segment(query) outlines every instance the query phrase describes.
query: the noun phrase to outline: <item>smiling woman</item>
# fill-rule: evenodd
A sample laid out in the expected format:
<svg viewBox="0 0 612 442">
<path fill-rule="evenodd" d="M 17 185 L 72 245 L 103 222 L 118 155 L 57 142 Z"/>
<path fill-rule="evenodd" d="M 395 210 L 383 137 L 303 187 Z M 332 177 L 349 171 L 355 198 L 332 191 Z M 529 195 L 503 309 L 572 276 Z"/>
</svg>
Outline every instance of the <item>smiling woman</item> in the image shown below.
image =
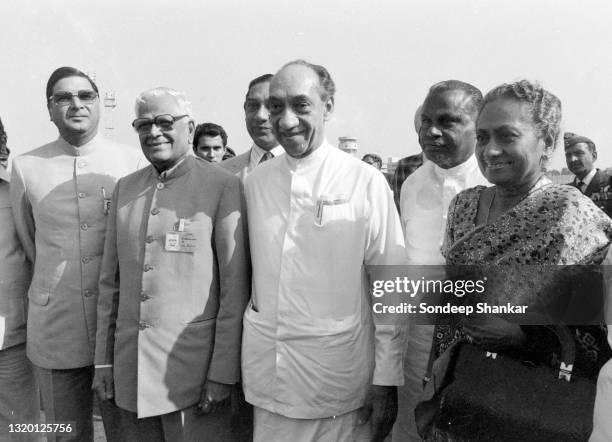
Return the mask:
<svg viewBox="0 0 612 442">
<path fill-rule="evenodd" d="M 496 286 L 489 284 L 485 301 L 491 305 L 518 305 L 531 307 L 560 305 L 560 284 L 569 264 L 600 264 L 612 240 L 612 221 L 586 197 L 573 187 L 553 184 L 543 175 L 542 166 L 552 151 L 559 133 L 561 104 L 557 97 L 535 84 L 522 81 L 496 87 L 485 96 L 476 124 L 477 141 L 476 154 L 482 172 L 494 187 L 479 186 L 460 192 L 450 204 L 443 253 L 449 266 L 473 265 L 486 275 L 493 270 L 504 275 Z M 568 431 L 586 441 L 591 428 L 594 379 L 599 369 L 611 353 L 603 329 L 596 326 L 559 326 L 565 337 L 563 344 L 574 349 L 573 374 L 588 380 L 577 396 L 567 393 L 557 397 L 536 393 L 543 383 L 533 369 L 519 375 L 512 367 L 527 361 L 541 373 L 550 371 L 551 379 L 557 379 L 561 357 L 558 340 L 543 326 L 521 326 L 496 315 L 470 316 L 451 315 L 450 321 L 436 326 L 434 354 L 440 361 L 434 367 L 433 376 L 439 381 L 429 383 L 430 400 L 420 403 L 421 411 L 433 404 L 438 407 L 433 422 L 421 421 L 421 435 L 438 440 L 561 440 Z M 589 410 L 585 413 L 562 417 L 546 407 L 547 401 L 563 404 L 568 400 L 577 402 L 564 408 Z M 451 371 L 456 380 L 461 372 L 474 381 L 454 381 L 442 390 L 433 390 Z M 484 360 L 486 352 L 500 353 L 497 362 L 481 366 L 478 361 Z M 581 292 L 580 305 L 591 302 L 598 293 Z M 546 274 L 527 271 L 534 266 L 546 265 Z M 546 425 L 542 423 L 545 416 L 551 417 Z M 487 435 L 480 439 L 475 435 Z"/>
</svg>

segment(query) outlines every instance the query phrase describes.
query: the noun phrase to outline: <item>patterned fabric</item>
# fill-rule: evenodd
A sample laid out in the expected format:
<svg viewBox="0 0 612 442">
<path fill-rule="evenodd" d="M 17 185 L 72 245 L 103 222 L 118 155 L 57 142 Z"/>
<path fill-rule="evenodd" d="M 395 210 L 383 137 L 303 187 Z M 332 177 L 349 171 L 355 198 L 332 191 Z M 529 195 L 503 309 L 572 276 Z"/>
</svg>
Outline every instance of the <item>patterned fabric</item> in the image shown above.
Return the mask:
<svg viewBox="0 0 612 442">
<path fill-rule="evenodd" d="M 526 197 L 492 223 L 476 226 L 475 222 L 480 198 L 485 187 L 480 186 L 463 191 L 451 202 L 445 240 L 441 251 L 450 265 L 474 265 L 484 269 L 495 266 L 496 277 L 487 281 L 487 294 L 494 297 L 486 302 L 502 304 L 508 302 L 525 305 L 551 301 L 562 281 L 567 281 L 567 265 L 588 264 L 599 264 L 605 256 L 612 237 L 612 221 L 588 199 L 574 188 L 562 185 L 554 185 L 544 178 L 538 182 Z M 585 327 L 572 327 L 579 348 L 578 361 L 594 362 L 610 355 L 605 338 L 605 328 L 595 326 Z M 435 335 L 437 356 L 464 335 L 460 324 L 452 321 L 450 325 L 437 325 Z M 536 330 L 537 337 L 538 326 L 529 326 L 529 330 Z"/>
</svg>

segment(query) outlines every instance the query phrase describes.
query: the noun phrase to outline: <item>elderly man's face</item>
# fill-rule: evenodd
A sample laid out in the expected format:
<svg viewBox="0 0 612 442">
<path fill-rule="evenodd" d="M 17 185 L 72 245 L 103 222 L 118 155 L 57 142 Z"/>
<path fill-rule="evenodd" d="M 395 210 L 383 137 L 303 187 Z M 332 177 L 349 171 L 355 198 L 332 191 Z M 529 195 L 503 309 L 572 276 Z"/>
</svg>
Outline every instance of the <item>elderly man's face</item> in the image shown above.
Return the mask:
<svg viewBox="0 0 612 442">
<path fill-rule="evenodd" d="M 591 153 L 591 152 L 587 143 L 577 143 L 565 149 L 566 162 L 569 170 L 573 173 L 580 179 L 584 178 L 594 167 L 594 163 L 596 158 L 596 153 Z"/>
<path fill-rule="evenodd" d="M 223 159 L 226 149 L 223 144 L 223 140 L 221 136 L 212 137 L 207 135 L 201 135 L 197 141 L 195 152 L 197 156 L 209 162 L 216 163 L 220 163 Z"/>
<path fill-rule="evenodd" d="M 176 119 L 171 127 L 163 130 L 157 124 L 153 124 L 138 132 L 141 148 L 148 161 L 160 171 L 169 169 L 185 157 L 190 150 L 195 128 L 193 121 L 187 117 Z M 172 95 L 167 94 L 149 97 L 145 102 L 138 104 L 136 119 L 147 119 L 152 120 L 161 115 L 170 115 L 174 117 L 184 115 L 186 112 Z"/>
<path fill-rule="evenodd" d="M 244 103 L 246 129 L 256 145 L 267 151 L 275 147 L 278 143 L 272 131 L 272 126 L 270 120 L 270 115 L 268 107 L 268 103 L 270 82 L 267 81 L 254 84 L 249 90 Z"/>
<path fill-rule="evenodd" d="M 334 106 L 332 97 L 322 101 L 319 80 L 317 74 L 307 66 L 299 65 L 291 65 L 284 68 L 275 75 L 270 84 L 270 106 L 271 122 L 276 138 L 290 156 L 298 158 L 307 156 L 321 145 L 324 139 L 324 132 L 325 122 L 329 119 Z"/>
<path fill-rule="evenodd" d="M 471 113 L 471 97 L 461 90 L 438 91 L 428 95 L 422 109 L 422 123 L 419 133 L 419 142 L 427 158 L 442 168 L 448 169 L 463 163 L 474 153 L 476 139 L 475 134 L 475 120 Z"/>
<path fill-rule="evenodd" d="M 51 99 L 48 104 L 48 108 L 51 119 L 64 139 L 71 139 L 75 136 L 83 137 L 92 136 L 97 132 L 100 116 L 100 108 L 99 97 L 90 103 L 83 102 L 76 96 L 79 91 L 90 91 L 95 93 L 91 84 L 86 78 L 78 76 L 72 76 L 61 79 L 54 84 L 52 92 L 52 96 L 60 96 L 66 93 L 74 95 L 68 104 L 58 104 L 56 99 Z"/>
</svg>

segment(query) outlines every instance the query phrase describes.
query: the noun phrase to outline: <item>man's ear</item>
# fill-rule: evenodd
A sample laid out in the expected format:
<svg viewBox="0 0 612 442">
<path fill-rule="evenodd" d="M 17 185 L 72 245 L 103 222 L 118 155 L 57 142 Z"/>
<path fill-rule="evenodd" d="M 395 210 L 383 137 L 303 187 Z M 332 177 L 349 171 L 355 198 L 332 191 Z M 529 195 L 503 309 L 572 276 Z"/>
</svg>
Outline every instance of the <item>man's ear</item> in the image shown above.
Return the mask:
<svg viewBox="0 0 612 442">
<path fill-rule="evenodd" d="M 188 142 L 193 145 L 193 141 L 195 132 L 195 124 L 193 120 L 189 120 L 188 125 Z M 195 145 L 194 148 L 195 150 Z"/>
<path fill-rule="evenodd" d="M 327 99 L 324 105 L 325 106 L 324 113 L 324 121 L 329 121 L 334 110 L 335 103 L 334 101 L 334 97 L 332 96 L 328 98 Z"/>
<path fill-rule="evenodd" d="M 51 108 L 52 105 L 50 100 L 48 100 L 47 103 L 47 108 L 49 115 L 50 121 L 53 121 L 52 113 Z"/>
<path fill-rule="evenodd" d="M 594 162 L 597 158 L 597 151 L 593 151 L 592 154 L 593 160 Z"/>
</svg>

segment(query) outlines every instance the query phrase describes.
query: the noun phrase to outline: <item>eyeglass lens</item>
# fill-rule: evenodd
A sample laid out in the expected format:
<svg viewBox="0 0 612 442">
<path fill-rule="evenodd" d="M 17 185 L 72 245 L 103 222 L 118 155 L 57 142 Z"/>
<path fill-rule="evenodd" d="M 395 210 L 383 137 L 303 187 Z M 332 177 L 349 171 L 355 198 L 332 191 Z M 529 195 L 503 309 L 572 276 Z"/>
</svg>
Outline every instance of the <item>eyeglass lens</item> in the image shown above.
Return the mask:
<svg viewBox="0 0 612 442">
<path fill-rule="evenodd" d="M 64 105 L 72 102 L 73 97 L 77 96 L 80 102 L 87 103 L 92 103 L 96 99 L 97 95 L 96 91 L 90 90 L 80 90 L 75 94 L 68 92 L 58 92 L 53 95 L 53 100 L 58 104 Z"/>
</svg>

